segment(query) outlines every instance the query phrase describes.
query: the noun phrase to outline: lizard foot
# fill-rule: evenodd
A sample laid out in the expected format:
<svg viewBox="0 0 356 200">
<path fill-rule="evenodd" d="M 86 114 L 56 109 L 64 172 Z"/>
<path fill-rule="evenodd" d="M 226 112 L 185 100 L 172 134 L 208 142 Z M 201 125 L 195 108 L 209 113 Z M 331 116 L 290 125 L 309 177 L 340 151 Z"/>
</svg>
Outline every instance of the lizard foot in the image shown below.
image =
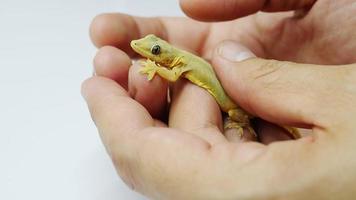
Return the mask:
<svg viewBox="0 0 356 200">
<path fill-rule="evenodd" d="M 298 130 L 297 128 L 285 126 L 281 126 L 284 130 L 288 132 L 293 138 L 294 139 L 298 139 L 302 137 L 302 136 Z"/>
<path fill-rule="evenodd" d="M 153 61 L 149 60 L 145 61 L 141 61 L 141 64 L 144 66 L 138 71 L 142 74 L 147 74 L 147 78 L 149 81 L 152 80 L 156 73 L 158 69 L 158 67 Z"/>
<path fill-rule="evenodd" d="M 224 128 L 225 130 L 230 129 L 237 129 L 238 134 L 240 138 L 242 138 L 244 133 L 244 128 L 248 128 L 247 129 L 253 136 L 257 138 L 257 135 L 253 128 L 248 124 L 244 123 L 240 123 L 233 120 L 229 117 L 227 117 L 224 123 Z"/>
</svg>

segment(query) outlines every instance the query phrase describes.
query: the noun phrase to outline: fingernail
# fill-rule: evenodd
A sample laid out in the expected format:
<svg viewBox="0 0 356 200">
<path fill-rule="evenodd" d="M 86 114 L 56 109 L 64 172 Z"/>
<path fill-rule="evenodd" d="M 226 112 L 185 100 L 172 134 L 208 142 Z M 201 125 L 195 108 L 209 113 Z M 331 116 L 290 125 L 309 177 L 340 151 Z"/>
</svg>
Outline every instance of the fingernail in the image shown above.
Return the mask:
<svg viewBox="0 0 356 200">
<path fill-rule="evenodd" d="M 252 53 L 249 49 L 242 45 L 236 42 L 232 41 L 223 41 L 218 48 L 218 54 L 224 58 L 230 61 L 235 62 L 239 62 L 247 59 L 256 57 L 254 53 Z"/>
</svg>

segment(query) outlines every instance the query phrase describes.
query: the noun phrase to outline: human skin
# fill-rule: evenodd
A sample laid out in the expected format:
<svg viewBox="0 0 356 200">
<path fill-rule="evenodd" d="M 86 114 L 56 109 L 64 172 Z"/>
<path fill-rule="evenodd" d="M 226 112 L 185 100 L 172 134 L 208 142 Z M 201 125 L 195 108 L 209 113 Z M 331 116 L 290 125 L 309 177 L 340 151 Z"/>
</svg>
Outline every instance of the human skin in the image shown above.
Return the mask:
<svg viewBox="0 0 356 200">
<path fill-rule="evenodd" d="M 304 17 L 290 18 L 291 13 L 275 14 L 259 14 L 225 23 L 202 23 L 183 18 L 138 18 L 120 14 L 103 14 L 94 19 L 91 28 L 92 40 L 100 49 L 94 60 L 96 76 L 84 81 L 82 91 L 101 136 L 119 174 L 126 183 L 137 191 L 155 199 L 349 199 L 356 194 L 356 163 L 354 147 L 356 142 L 355 126 L 356 104 L 356 67 L 354 63 L 356 59 L 355 24 L 356 5 L 351 1 L 319 0 Z M 227 137 L 221 131 L 221 118 L 219 109 L 213 98 L 207 92 L 183 80 L 174 86 L 168 120 L 165 116 L 167 83 L 157 77 L 150 83 L 137 72 L 140 66 L 136 64 L 130 67 L 132 53 L 128 47 L 129 41 L 153 33 L 167 39 L 173 44 L 191 51 L 211 61 L 221 82 L 229 95 L 245 109 L 255 115 L 270 122 L 308 128 L 312 130 L 311 136 L 295 141 L 281 141 L 266 145 L 273 141 L 285 140 L 286 136 L 271 124 L 264 122 L 260 124 L 261 143 Z M 182 6 L 190 16 L 208 20 L 231 19 L 255 12 L 260 6 L 253 6 L 252 1 L 230 0 L 210 1 L 227 5 L 233 2 L 240 6 L 251 5 L 243 9 L 244 13 L 224 11 L 217 6 L 211 12 L 209 7 L 196 8 L 187 1 L 181 1 Z M 268 1 L 273 3 L 267 8 L 274 11 L 299 9 L 301 4 L 290 3 L 284 7 L 278 6 L 278 1 Z M 260 59 L 269 58 L 293 62 Z M 303 6 L 308 6 L 308 1 L 304 1 Z M 167 125 L 160 120 L 168 121 Z"/>
</svg>

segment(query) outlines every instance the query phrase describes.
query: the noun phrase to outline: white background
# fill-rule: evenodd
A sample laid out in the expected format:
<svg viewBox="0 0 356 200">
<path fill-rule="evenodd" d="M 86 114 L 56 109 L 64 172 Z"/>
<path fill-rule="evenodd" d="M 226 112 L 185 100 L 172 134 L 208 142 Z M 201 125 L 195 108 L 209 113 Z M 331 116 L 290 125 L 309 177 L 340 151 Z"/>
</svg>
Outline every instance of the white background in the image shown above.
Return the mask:
<svg viewBox="0 0 356 200">
<path fill-rule="evenodd" d="M 91 19 L 96 15 L 103 12 L 123 12 L 142 16 L 163 15 L 182 15 L 176 0 L 26 0 L 0 0 L 0 180 L 0 200 L 7 200 L 33 199 L 40 200 L 99 200 L 136 199 L 140 200 L 145 198 L 127 188 L 117 176 L 111 163 L 102 145 L 80 93 L 80 84 L 87 77 L 91 75 L 92 69 L 92 59 L 96 51 L 88 36 L 88 29 Z"/>
</svg>

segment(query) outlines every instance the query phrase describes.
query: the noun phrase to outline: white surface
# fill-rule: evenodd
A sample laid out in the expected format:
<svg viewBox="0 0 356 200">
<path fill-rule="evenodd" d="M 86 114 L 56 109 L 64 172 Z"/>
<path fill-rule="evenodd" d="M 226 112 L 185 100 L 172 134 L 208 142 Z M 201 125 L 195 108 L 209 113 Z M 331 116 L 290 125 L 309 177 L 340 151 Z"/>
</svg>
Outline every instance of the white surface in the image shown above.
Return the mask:
<svg viewBox="0 0 356 200">
<path fill-rule="evenodd" d="M 7 200 L 33 199 L 40 200 L 75 200 L 82 199 L 89 200 L 146 199 L 127 188 L 117 176 L 111 163 L 102 145 L 95 128 L 90 118 L 85 104 L 80 95 L 80 83 L 92 73 L 92 58 L 97 50 L 92 45 L 88 36 L 88 27 L 92 18 L 99 13 L 116 11 L 146 16 L 155 15 L 181 15 L 176 0 L 49 0 L 35 0 L 31 1 L 21 0 L 0 0 L 0 143 L 0 200 Z"/>
</svg>

